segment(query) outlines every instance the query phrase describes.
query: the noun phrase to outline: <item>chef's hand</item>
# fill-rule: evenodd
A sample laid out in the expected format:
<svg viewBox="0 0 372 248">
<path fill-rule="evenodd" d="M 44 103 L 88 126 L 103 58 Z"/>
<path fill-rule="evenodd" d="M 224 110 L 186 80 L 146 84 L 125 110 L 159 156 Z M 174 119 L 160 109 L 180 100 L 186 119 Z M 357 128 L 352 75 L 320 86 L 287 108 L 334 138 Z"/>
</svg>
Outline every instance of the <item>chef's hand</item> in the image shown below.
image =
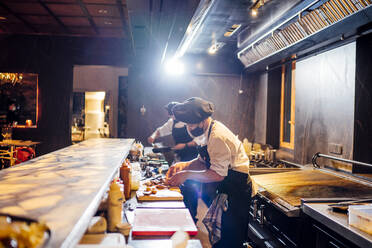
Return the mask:
<svg viewBox="0 0 372 248">
<path fill-rule="evenodd" d="M 185 162 L 181 162 L 177 163 L 173 165 L 169 168 L 167 173 L 166 174 L 166 182 L 174 175 L 178 172 L 182 171 L 189 163 Z"/>
<path fill-rule="evenodd" d="M 188 179 L 189 173 L 188 171 L 181 171 L 175 174 L 170 178 L 169 177 L 168 184 L 171 186 L 178 186 L 185 182 Z"/>
<path fill-rule="evenodd" d="M 150 138 L 149 136 L 147 140 L 149 144 L 153 144 L 155 140 L 156 139 L 152 136 L 150 136 Z"/>
<path fill-rule="evenodd" d="M 182 143 L 176 145 L 171 149 L 176 150 L 180 150 L 185 148 L 186 146 L 186 144 Z"/>
</svg>

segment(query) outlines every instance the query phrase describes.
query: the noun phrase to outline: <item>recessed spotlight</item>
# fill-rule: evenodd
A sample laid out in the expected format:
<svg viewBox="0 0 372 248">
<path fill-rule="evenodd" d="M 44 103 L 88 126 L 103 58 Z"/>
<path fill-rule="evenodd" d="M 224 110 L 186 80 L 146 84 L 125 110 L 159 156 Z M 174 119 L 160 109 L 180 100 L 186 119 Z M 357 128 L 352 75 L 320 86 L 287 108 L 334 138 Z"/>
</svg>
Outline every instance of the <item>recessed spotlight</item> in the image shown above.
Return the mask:
<svg viewBox="0 0 372 248">
<path fill-rule="evenodd" d="M 208 53 L 212 55 L 216 53 L 217 51 L 217 50 L 216 46 L 212 45 L 208 50 Z"/>
<path fill-rule="evenodd" d="M 208 53 L 211 55 L 213 55 L 217 53 L 217 51 L 221 49 L 225 44 L 226 43 L 220 42 L 215 42 L 211 45 L 212 46 L 208 48 Z"/>
<path fill-rule="evenodd" d="M 98 12 L 100 14 L 108 14 L 108 10 L 106 9 L 99 9 Z"/>
<path fill-rule="evenodd" d="M 241 26 L 241 24 L 235 24 L 231 26 L 232 27 L 228 29 L 227 32 L 224 33 L 225 38 L 226 37 L 229 37 L 233 35 Z"/>
<path fill-rule="evenodd" d="M 252 16 L 256 17 L 258 13 L 259 12 L 255 9 L 252 9 L 251 14 Z"/>
</svg>

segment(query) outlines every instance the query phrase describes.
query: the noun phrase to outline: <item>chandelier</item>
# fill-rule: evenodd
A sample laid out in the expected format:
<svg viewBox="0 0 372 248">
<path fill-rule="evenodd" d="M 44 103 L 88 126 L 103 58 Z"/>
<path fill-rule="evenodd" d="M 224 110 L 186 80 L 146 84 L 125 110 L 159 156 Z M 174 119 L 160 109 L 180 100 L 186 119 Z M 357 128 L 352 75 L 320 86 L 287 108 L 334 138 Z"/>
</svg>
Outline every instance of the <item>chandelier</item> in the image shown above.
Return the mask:
<svg viewBox="0 0 372 248">
<path fill-rule="evenodd" d="M 0 84 L 3 84 L 10 83 L 14 85 L 21 82 L 23 78 L 23 74 L 21 73 L 0 73 Z"/>
</svg>

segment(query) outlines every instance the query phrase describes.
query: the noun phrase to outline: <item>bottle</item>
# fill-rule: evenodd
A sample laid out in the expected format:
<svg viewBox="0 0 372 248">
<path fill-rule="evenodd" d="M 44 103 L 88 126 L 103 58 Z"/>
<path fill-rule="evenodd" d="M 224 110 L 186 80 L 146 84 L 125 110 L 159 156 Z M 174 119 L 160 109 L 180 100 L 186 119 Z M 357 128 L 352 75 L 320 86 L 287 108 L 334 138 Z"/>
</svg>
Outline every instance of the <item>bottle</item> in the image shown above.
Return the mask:
<svg viewBox="0 0 372 248">
<path fill-rule="evenodd" d="M 120 188 L 116 182 L 112 182 L 110 186 L 108 201 L 108 229 L 111 233 L 116 231 L 116 225 L 122 222 L 122 215 L 123 199 L 123 195 L 121 191 L 120 192 Z"/>
<path fill-rule="evenodd" d="M 130 198 L 131 188 L 131 177 L 130 168 L 127 162 L 124 162 L 121 167 L 120 170 L 120 178 L 123 180 L 124 184 L 124 194 L 126 199 L 128 199 Z"/>
</svg>

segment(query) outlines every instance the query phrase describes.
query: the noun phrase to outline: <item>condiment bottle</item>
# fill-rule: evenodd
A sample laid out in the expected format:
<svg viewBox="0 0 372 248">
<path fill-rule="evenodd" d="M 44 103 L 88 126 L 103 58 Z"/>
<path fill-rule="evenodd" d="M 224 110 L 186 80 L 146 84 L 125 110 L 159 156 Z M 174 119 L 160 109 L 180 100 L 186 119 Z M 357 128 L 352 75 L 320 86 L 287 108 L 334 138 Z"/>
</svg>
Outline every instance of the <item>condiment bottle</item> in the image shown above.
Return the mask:
<svg viewBox="0 0 372 248">
<path fill-rule="evenodd" d="M 120 192 L 120 188 L 116 182 L 112 182 L 110 186 L 108 201 L 108 229 L 111 233 L 116 231 L 116 225 L 122 222 L 122 215 L 123 199 L 123 195 L 121 191 Z"/>
<path fill-rule="evenodd" d="M 123 180 L 124 184 L 124 194 L 126 199 L 128 199 L 130 198 L 131 188 L 131 181 L 130 168 L 128 164 L 129 163 L 124 162 L 121 167 L 120 170 L 120 178 Z"/>
</svg>

